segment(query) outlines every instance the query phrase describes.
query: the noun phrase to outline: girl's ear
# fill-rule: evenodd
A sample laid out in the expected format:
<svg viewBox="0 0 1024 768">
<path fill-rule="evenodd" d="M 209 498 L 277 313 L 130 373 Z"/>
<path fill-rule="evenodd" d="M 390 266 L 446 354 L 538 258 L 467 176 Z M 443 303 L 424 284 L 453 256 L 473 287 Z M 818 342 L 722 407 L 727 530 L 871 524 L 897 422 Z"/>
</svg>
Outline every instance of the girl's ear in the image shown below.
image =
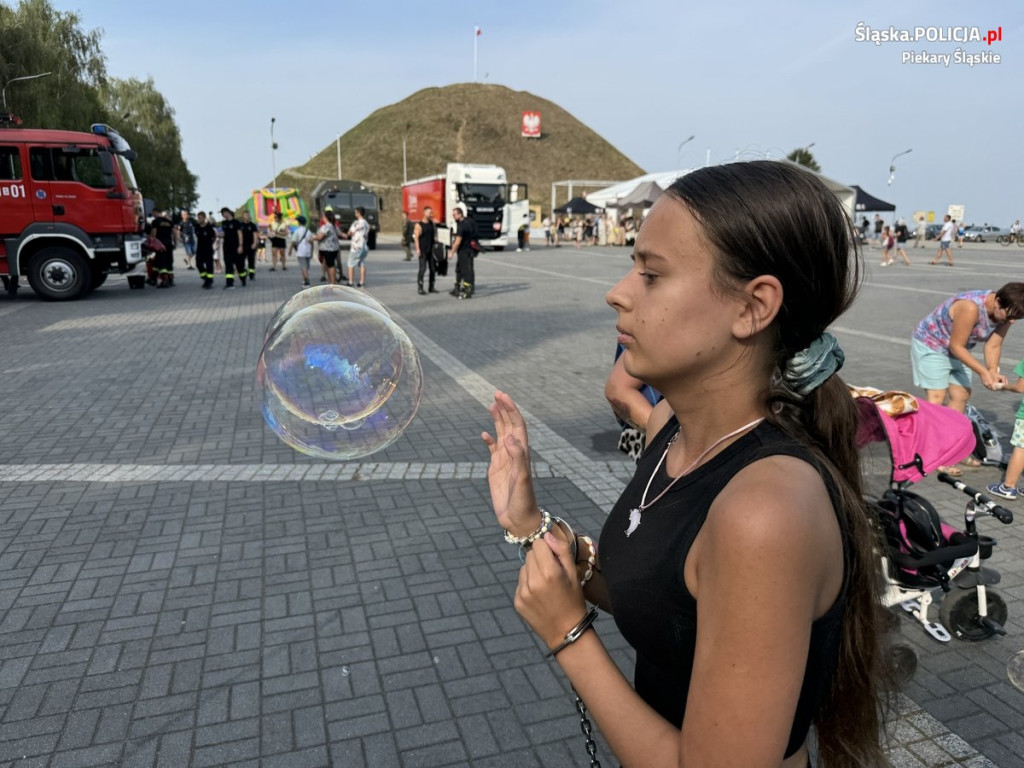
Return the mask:
<svg viewBox="0 0 1024 768">
<path fill-rule="evenodd" d="M 737 338 L 748 339 L 770 326 L 779 312 L 783 299 L 783 289 L 780 281 L 773 275 L 762 275 L 749 281 L 743 288 L 746 298 L 742 309 L 736 318 L 733 331 Z"/>
</svg>

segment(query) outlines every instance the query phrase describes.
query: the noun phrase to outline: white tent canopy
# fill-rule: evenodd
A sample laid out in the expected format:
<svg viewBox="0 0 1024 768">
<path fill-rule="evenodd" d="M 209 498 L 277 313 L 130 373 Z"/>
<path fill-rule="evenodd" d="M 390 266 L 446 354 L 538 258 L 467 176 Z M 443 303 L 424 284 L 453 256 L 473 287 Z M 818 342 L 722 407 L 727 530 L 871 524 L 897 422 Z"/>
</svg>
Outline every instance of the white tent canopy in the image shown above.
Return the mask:
<svg viewBox="0 0 1024 768">
<path fill-rule="evenodd" d="M 654 181 L 663 189 L 667 188 L 678 177 L 689 173 L 691 169 L 667 171 L 646 174 L 628 181 L 621 182 L 611 186 L 586 195 L 586 199 L 593 204 L 601 208 L 615 207 L 615 201 L 629 194 L 642 183 L 649 181 Z"/>
<path fill-rule="evenodd" d="M 626 196 L 642 183 L 649 181 L 654 181 L 665 190 L 679 177 L 688 173 L 693 169 L 685 170 L 667 171 L 651 173 L 596 191 L 585 196 L 587 201 L 599 207 L 606 208 L 614 208 L 616 200 Z M 851 221 L 854 219 L 855 211 L 856 190 L 850 186 L 816 173 L 821 180 L 839 199 Z M 780 162 L 790 162 L 784 159 Z"/>
</svg>

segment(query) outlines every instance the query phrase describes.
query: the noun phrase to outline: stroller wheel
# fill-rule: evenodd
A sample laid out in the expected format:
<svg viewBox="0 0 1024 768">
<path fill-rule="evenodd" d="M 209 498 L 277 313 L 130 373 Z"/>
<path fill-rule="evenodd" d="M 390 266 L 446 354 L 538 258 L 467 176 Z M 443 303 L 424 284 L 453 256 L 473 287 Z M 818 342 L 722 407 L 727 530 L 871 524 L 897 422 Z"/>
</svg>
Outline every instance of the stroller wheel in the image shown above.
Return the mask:
<svg viewBox="0 0 1024 768">
<path fill-rule="evenodd" d="M 909 645 L 893 645 L 890 650 L 890 655 L 888 667 L 888 674 L 889 682 L 893 690 L 900 690 L 908 684 L 915 674 L 918 664 L 918 658 L 916 652 Z"/>
<path fill-rule="evenodd" d="M 960 593 L 950 593 L 946 595 L 941 604 L 939 613 L 940 621 L 956 637 L 961 640 L 974 642 L 987 639 L 997 632 L 982 622 L 979 614 L 977 589 Z M 994 590 L 986 590 L 987 618 L 1001 627 L 1005 626 L 1009 614 L 1005 602 Z"/>
</svg>

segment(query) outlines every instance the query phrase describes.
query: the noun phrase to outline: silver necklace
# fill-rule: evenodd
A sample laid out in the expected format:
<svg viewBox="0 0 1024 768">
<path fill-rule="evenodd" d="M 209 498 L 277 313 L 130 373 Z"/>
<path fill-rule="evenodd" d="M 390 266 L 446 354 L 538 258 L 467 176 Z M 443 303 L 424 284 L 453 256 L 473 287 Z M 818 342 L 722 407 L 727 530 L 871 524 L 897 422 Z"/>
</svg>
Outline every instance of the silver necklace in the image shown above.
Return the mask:
<svg viewBox="0 0 1024 768">
<path fill-rule="evenodd" d="M 672 437 L 652 473 L 643 492 L 640 505 L 630 510 L 629 517 L 629 526 L 625 532 L 627 538 L 639 527 L 643 513 L 661 498 L 683 477 L 689 474 L 708 454 L 725 441 L 742 433 L 756 426 L 763 421 L 763 416 L 719 438 L 708 447 L 679 475 L 674 478 L 658 495 L 648 503 L 646 499 L 653 480 L 666 458 L 669 450 L 674 442 L 678 439 L 681 428 Z"/>
</svg>

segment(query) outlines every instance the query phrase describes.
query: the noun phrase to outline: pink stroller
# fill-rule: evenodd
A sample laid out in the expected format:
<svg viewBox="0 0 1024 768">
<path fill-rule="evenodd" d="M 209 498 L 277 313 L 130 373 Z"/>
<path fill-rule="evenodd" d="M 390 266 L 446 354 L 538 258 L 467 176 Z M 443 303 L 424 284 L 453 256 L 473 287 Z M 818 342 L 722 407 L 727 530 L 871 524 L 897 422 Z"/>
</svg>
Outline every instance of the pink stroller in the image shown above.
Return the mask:
<svg viewBox="0 0 1024 768">
<path fill-rule="evenodd" d="M 859 423 L 857 443 L 861 455 L 866 496 L 878 516 L 885 547 L 882 557 L 887 584 L 882 603 L 887 607 L 898 605 L 917 619 L 929 635 L 942 642 L 950 642 L 952 632 L 958 639 L 978 641 L 1003 633 L 1008 611 L 1002 597 L 987 587 L 999 583 L 999 573 L 980 564 L 990 557 L 996 542 L 990 537 L 978 535 L 975 518 L 990 515 L 1005 524 L 1012 522 L 1012 512 L 942 471 L 937 478 L 972 497 L 966 504 L 963 531 L 942 522 L 933 504 L 907 488 L 940 466 L 954 464 L 972 453 L 976 440 L 970 420 L 956 411 L 918 400 L 917 410 L 890 417 L 872 398 L 858 396 Z M 940 590 L 938 622 L 927 618 L 935 591 Z"/>
</svg>

